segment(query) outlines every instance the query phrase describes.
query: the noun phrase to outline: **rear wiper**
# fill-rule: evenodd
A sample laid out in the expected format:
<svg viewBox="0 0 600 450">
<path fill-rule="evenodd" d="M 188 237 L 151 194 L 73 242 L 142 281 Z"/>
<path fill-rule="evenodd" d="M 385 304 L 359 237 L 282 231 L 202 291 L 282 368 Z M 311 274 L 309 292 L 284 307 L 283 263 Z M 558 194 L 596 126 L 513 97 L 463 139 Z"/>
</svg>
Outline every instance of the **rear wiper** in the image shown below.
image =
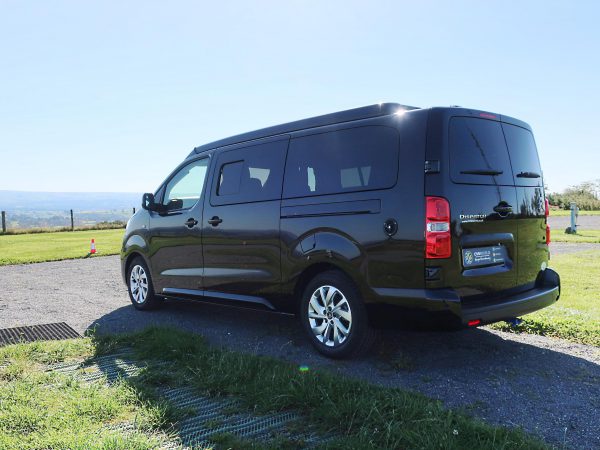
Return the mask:
<svg viewBox="0 0 600 450">
<path fill-rule="evenodd" d="M 503 174 L 503 171 L 499 171 L 490 169 L 478 169 L 476 170 L 467 170 L 459 172 L 462 174 L 483 175 L 490 175 L 492 176 L 499 175 Z"/>
<path fill-rule="evenodd" d="M 535 172 L 520 172 L 520 173 L 516 175 L 516 177 L 531 178 L 540 178 L 541 176 L 541 175 Z"/>
</svg>

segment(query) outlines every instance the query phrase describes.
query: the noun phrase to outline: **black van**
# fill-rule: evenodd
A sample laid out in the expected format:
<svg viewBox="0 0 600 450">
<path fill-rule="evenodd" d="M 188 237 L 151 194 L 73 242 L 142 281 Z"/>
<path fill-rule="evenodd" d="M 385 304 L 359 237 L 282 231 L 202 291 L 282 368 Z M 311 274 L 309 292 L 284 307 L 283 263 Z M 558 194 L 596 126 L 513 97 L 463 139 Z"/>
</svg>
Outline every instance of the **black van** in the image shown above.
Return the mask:
<svg viewBox="0 0 600 450">
<path fill-rule="evenodd" d="M 390 102 L 306 119 L 235 136 L 197 147 L 153 194 L 144 194 L 142 209 L 129 220 L 122 248 L 122 271 L 133 305 L 140 310 L 155 308 L 163 298 L 188 298 L 247 305 L 298 314 L 310 340 L 319 351 L 331 357 L 344 357 L 367 349 L 372 341 L 375 318 L 382 315 L 388 318 L 420 315 L 464 327 L 509 320 L 552 304 L 560 297 L 560 276 L 547 267 L 549 252 L 548 206 L 544 193 L 542 173 L 532 132 L 528 124 L 506 116 L 458 107 L 414 108 Z"/>
</svg>

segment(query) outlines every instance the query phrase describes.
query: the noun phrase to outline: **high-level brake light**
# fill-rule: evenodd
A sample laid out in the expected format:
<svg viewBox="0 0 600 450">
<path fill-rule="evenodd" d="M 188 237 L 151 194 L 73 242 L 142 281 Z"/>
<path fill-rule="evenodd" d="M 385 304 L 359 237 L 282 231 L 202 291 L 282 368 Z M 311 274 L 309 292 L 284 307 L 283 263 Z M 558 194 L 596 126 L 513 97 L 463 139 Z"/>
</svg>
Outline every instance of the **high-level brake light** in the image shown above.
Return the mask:
<svg viewBox="0 0 600 450">
<path fill-rule="evenodd" d="M 451 245 L 450 222 L 450 206 L 446 199 L 439 197 L 426 197 L 426 225 L 425 230 L 426 252 L 426 259 L 450 258 L 452 252 Z"/>
</svg>

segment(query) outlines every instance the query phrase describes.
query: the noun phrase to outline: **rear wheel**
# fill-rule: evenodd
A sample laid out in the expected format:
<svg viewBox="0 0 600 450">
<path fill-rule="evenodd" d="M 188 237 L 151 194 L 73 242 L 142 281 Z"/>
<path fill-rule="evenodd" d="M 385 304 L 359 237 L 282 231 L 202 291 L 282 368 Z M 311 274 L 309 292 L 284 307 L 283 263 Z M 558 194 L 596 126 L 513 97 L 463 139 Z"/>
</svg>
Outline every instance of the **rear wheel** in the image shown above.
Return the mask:
<svg viewBox="0 0 600 450">
<path fill-rule="evenodd" d="M 311 342 L 318 351 L 329 357 L 336 358 L 341 358 L 363 354 L 371 347 L 376 336 L 374 330 L 370 327 L 365 307 L 356 288 L 350 279 L 340 272 L 336 271 L 327 271 L 316 276 L 307 286 L 302 297 L 300 317 L 304 328 Z"/>
<path fill-rule="evenodd" d="M 139 310 L 148 310 L 153 309 L 159 306 L 160 301 L 154 292 L 150 272 L 144 260 L 140 257 L 135 257 L 129 266 L 127 275 L 129 296 L 134 307 Z"/>
</svg>

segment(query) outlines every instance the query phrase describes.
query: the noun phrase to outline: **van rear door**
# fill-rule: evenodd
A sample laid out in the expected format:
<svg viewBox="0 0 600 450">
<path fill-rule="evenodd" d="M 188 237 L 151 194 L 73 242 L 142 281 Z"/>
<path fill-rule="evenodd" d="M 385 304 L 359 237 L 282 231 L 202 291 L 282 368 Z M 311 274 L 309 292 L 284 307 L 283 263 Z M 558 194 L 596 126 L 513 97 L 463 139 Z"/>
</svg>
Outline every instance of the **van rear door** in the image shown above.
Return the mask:
<svg viewBox="0 0 600 450">
<path fill-rule="evenodd" d="M 427 274 L 435 274 L 426 282 L 429 288 L 453 288 L 464 301 L 486 300 L 517 293 L 531 288 L 548 255 L 545 239 L 544 202 L 543 182 L 534 141 L 528 126 L 516 120 L 478 111 L 452 108 L 435 108 L 430 111 L 427 151 L 428 167 L 439 167 L 426 176 L 426 195 L 445 197 L 450 204 L 452 247 L 452 257 L 426 260 Z"/>
<path fill-rule="evenodd" d="M 513 182 L 516 187 L 518 223 L 518 285 L 532 288 L 538 273 L 546 267 L 549 254 L 546 239 L 546 227 L 545 200 L 541 167 L 533 135 L 528 126 L 520 122 L 507 123 L 507 119 L 503 118 L 502 126 L 506 141 L 513 171 Z"/>
<path fill-rule="evenodd" d="M 455 288 L 461 297 L 487 296 L 511 289 L 518 285 L 518 237 L 517 198 L 512 172 L 501 123 L 488 118 L 459 116 L 448 119 L 448 149 L 446 155 L 448 159 L 449 179 L 445 184 L 446 196 L 450 203 L 453 247 L 453 257 L 444 263 L 444 274 L 447 284 Z"/>
</svg>

